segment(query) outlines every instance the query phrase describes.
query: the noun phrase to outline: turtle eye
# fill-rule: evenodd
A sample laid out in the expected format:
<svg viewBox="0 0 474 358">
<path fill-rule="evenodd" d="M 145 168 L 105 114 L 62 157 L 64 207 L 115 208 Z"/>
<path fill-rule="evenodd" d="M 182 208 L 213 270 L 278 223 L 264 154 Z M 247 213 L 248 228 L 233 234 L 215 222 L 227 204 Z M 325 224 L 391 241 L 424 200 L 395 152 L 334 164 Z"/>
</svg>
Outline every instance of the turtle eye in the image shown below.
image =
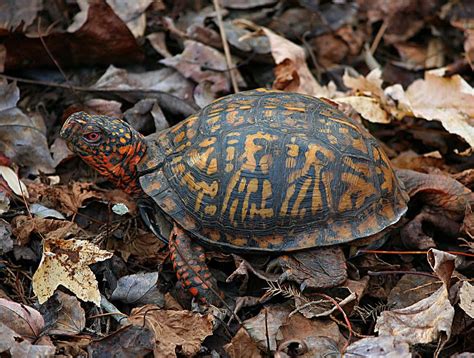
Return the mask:
<svg viewBox="0 0 474 358">
<path fill-rule="evenodd" d="M 96 143 L 101 139 L 102 135 L 100 132 L 92 132 L 85 134 L 83 137 L 86 142 L 91 143 Z"/>
</svg>

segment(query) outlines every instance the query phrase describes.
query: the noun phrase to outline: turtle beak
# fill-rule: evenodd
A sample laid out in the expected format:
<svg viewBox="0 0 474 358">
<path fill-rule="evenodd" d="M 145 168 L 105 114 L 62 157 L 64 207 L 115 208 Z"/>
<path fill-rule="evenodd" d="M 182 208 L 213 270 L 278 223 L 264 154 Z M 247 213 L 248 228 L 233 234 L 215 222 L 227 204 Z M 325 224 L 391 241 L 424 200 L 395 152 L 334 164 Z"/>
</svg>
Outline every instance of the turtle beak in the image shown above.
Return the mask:
<svg viewBox="0 0 474 358">
<path fill-rule="evenodd" d="M 63 125 L 60 132 L 60 137 L 66 142 L 68 147 L 71 151 L 75 151 L 75 147 L 73 143 L 74 141 L 73 139 L 77 137 L 77 134 L 87 122 L 81 118 L 85 112 L 77 112 L 68 117 L 67 121 Z"/>
</svg>

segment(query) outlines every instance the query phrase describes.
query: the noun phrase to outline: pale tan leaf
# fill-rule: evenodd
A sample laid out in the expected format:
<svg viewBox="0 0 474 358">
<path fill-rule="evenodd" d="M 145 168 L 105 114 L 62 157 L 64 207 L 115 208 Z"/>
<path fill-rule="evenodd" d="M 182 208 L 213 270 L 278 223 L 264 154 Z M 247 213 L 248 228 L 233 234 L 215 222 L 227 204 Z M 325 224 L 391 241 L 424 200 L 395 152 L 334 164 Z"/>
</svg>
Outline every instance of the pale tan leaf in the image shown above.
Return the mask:
<svg viewBox="0 0 474 358">
<path fill-rule="evenodd" d="M 409 101 L 414 115 L 429 120 L 439 120 L 448 132 L 459 135 L 474 148 L 474 90 L 461 76 L 457 75 L 450 77 L 443 77 L 444 69 L 425 72 L 425 78 L 414 81 L 406 90 L 406 96 Z"/>
<path fill-rule="evenodd" d="M 39 266 L 33 277 L 33 290 L 38 297 L 39 302 L 42 303 L 52 296 L 59 285 L 62 285 L 74 293 L 79 299 L 100 305 L 100 294 L 97 280 L 88 265 L 111 258 L 113 254 L 107 251 L 99 249 L 96 245 L 84 240 L 64 240 L 53 236 L 50 234 L 44 239 L 43 246 L 43 256 Z"/>
<path fill-rule="evenodd" d="M 156 341 L 155 357 L 170 358 L 177 357 L 175 348 L 180 347 L 180 353 L 187 357 L 191 357 L 198 353 L 203 340 L 208 336 L 212 334 L 213 323 L 213 319 L 212 315 L 203 315 L 188 311 L 164 310 L 155 305 L 147 305 L 133 309 L 129 320 L 133 325 L 140 326 L 144 325 L 154 332 Z"/>
<path fill-rule="evenodd" d="M 11 190 L 18 196 L 28 198 L 29 196 L 27 188 L 24 183 L 20 180 L 16 173 L 10 168 L 6 166 L 0 166 L 0 175 L 5 181 Z"/>
<path fill-rule="evenodd" d="M 276 78 L 273 86 L 277 89 L 307 94 L 319 97 L 319 96 L 330 97 L 329 90 L 318 83 L 311 73 L 307 65 L 304 49 L 290 41 L 274 33 L 267 28 L 263 28 L 264 33 L 268 38 L 270 42 L 271 50 L 274 60 L 277 65 L 275 69 Z"/>
<path fill-rule="evenodd" d="M 263 357 L 263 356 L 260 350 L 244 328 L 240 328 L 239 330 L 232 339 L 231 342 L 224 346 L 224 348 L 228 355 L 232 358 L 254 358 Z"/>
<path fill-rule="evenodd" d="M 442 332 L 449 338 L 454 315 L 454 310 L 448 298 L 448 290 L 443 286 L 430 296 L 406 308 L 395 310 L 382 312 L 378 319 L 374 330 L 378 332 L 380 336 L 389 336 L 398 337 L 400 341 L 404 341 L 410 344 L 416 344 L 429 343 L 437 340 Z"/>
<path fill-rule="evenodd" d="M 408 358 L 412 357 L 407 343 L 397 341 L 394 337 L 384 336 L 382 337 L 374 337 L 364 338 L 353 343 L 348 347 L 344 356 L 348 358 L 355 358 L 372 356 L 390 358 Z"/>
<path fill-rule="evenodd" d="M 464 310 L 466 314 L 472 318 L 474 318 L 474 286 L 469 283 L 470 282 L 465 281 L 462 285 L 459 292 L 460 301 L 459 306 Z"/>
<path fill-rule="evenodd" d="M 348 97 L 337 98 L 333 101 L 340 103 L 345 103 L 349 104 L 365 119 L 371 122 L 376 123 L 390 123 L 390 119 L 387 112 L 383 110 L 379 101 L 376 97 L 356 96 L 352 96 Z"/>
<path fill-rule="evenodd" d="M 382 85 L 383 81 L 381 75 L 381 71 L 378 67 L 370 72 L 367 76 L 361 76 L 353 77 L 349 75 L 347 71 L 344 73 L 343 78 L 344 85 L 349 88 L 356 92 L 371 94 L 375 95 L 381 98 L 384 96 Z"/>
</svg>

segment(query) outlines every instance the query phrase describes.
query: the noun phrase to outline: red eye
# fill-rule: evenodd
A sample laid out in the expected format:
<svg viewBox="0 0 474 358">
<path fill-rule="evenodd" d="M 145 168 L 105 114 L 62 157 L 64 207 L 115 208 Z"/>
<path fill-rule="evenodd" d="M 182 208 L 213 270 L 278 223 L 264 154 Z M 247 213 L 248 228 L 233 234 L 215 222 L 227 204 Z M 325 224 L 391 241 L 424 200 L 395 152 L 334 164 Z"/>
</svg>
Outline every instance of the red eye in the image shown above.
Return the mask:
<svg viewBox="0 0 474 358">
<path fill-rule="evenodd" d="M 101 133 L 97 132 L 92 132 L 85 134 L 84 137 L 85 140 L 90 143 L 94 143 L 98 142 L 101 138 Z"/>
</svg>

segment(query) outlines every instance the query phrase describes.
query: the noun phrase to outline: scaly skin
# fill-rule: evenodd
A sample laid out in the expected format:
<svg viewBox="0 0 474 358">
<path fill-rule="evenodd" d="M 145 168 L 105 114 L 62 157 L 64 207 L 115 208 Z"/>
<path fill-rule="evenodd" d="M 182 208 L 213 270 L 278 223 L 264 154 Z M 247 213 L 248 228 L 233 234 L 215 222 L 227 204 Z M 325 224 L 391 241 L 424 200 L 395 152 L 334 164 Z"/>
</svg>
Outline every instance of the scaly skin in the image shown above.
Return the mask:
<svg viewBox="0 0 474 358">
<path fill-rule="evenodd" d="M 98 115 L 92 115 L 82 112 L 77 112 L 70 116 L 62 127 L 60 135 L 66 141 L 69 148 L 79 156 L 90 166 L 106 177 L 120 189 L 136 197 L 142 197 L 146 195 L 140 187 L 137 165 L 144 157 L 146 150 L 146 144 L 143 136 L 124 121 L 106 116 Z M 186 289 L 202 303 L 218 304 L 220 303 L 214 292 L 218 292 L 222 296 L 206 264 L 204 250 L 198 245 L 192 242 L 188 235 L 176 225 L 169 240 L 169 246 L 174 269 L 181 284 Z"/>
</svg>

